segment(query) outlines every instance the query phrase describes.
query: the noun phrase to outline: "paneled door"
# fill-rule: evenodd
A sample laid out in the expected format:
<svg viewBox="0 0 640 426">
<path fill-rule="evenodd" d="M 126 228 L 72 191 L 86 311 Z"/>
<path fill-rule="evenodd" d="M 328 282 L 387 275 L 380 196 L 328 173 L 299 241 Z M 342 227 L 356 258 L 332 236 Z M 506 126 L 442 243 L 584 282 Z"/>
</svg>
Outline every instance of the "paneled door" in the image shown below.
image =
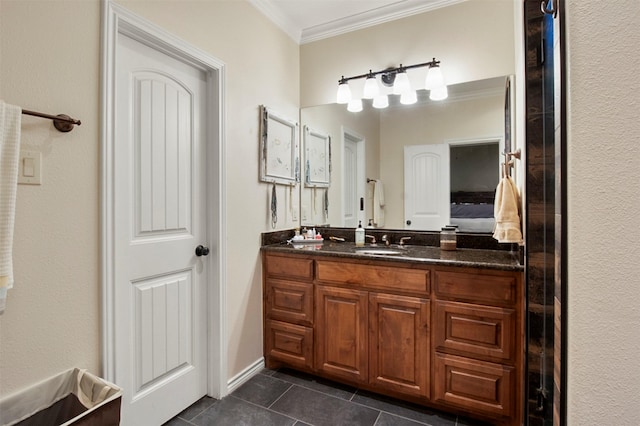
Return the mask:
<svg viewBox="0 0 640 426">
<path fill-rule="evenodd" d="M 116 58 L 115 143 L 114 209 L 115 307 L 115 382 L 123 388 L 122 425 L 160 425 L 207 393 L 207 289 L 208 277 L 206 216 L 207 212 L 206 169 L 206 102 L 207 76 L 205 71 L 150 47 L 123 34 L 119 34 Z"/>
<path fill-rule="evenodd" d="M 405 229 L 428 230 L 439 230 L 450 222 L 450 187 L 449 144 L 434 144 L 432 145 L 412 145 L 404 147 L 404 177 L 405 199 Z"/>
</svg>

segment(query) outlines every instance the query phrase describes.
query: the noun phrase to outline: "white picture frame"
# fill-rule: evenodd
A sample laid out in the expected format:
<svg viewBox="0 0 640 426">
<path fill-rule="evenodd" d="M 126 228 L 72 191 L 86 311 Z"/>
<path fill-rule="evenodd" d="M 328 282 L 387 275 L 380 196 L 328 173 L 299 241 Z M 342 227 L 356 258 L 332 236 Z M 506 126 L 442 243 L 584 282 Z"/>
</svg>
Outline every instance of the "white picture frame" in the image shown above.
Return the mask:
<svg viewBox="0 0 640 426">
<path fill-rule="evenodd" d="M 331 137 L 326 133 L 312 129 L 308 126 L 304 126 L 303 132 L 305 156 L 305 187 L 312 187 L 329 188 L 331 181 Z"/>
<path fill-rule="evenodd" d="M 279 184 L 294 185 L 300 182 L 300 164 L 298 134 L 298 122 L 286 118 L 261 104 L 260 109 L 260 170 L 259 177 L 260 181 Z"/>
</svg>

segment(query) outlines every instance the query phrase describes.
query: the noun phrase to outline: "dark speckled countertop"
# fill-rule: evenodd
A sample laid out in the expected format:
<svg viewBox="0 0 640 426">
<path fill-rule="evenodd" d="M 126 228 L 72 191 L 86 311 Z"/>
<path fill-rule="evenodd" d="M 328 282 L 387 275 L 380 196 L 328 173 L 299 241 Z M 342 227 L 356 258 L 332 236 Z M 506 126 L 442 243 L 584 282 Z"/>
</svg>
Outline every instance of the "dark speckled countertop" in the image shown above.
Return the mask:
<svg viewBox="0 0 640 426">
<path fill-rule="evenodd" d="M 356 247 L 353 242 L 341 242 L 325 241 L 320 244 L 289 244 L 285 243 L 264 245 L 261 250 L 268 252 L 300 253 L 347 258 L 385 260 L 404 263 L 467 267 L 484 268 L 514 271 L 521 271 L 525 269 L 519 261 L 516 253 L 503 250 L 469 249 L 461 248 L 454 251 L 443 251 L 439 247 L 419 245 L 407 245 L 403 247 L 393 245 L 388 247 L 379 244 L 375 246 L 368 244 L 363 247 Z M 357 253 L 362 250 L 391 250 L 401 254 L 367 254 Z"/>
</svg>

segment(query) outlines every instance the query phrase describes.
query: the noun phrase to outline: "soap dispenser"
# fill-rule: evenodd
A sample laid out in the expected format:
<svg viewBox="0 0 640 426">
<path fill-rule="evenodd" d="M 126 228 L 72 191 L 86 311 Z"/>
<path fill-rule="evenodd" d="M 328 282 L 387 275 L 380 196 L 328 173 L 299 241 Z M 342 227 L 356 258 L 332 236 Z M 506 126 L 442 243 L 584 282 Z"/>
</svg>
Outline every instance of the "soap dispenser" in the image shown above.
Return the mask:
<svg viewBox="0 0 640 426">
<path fill-rule="evenodd" d="M 359 221 L 358 228 L 356 228 L 355 233 L 355 245 L 358 246 L 364 246 L 365 240 L 365 233 L 364 229 L 361 224 L 361 221 Z"/>
</svg>

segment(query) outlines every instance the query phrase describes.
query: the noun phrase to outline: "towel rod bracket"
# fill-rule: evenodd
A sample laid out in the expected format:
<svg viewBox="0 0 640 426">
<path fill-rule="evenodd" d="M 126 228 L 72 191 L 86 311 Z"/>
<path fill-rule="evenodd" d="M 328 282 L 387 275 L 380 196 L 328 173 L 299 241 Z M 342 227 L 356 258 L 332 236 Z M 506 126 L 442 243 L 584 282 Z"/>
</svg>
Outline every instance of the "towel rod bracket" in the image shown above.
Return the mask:
<svg viewBox="0 0 640 426">
<path fill-rule="evenodd" d="M 58 131 L 63 132 L 69 132 L 74 129 L 74 125 L 71 121 L 70 123 L 71 118 L 70 116 L 63 114 L 59 114 L 56 116 L 62 118 L 60 119 L 53 119 L 53 122 L 54 126 Z"/>
</svg>

